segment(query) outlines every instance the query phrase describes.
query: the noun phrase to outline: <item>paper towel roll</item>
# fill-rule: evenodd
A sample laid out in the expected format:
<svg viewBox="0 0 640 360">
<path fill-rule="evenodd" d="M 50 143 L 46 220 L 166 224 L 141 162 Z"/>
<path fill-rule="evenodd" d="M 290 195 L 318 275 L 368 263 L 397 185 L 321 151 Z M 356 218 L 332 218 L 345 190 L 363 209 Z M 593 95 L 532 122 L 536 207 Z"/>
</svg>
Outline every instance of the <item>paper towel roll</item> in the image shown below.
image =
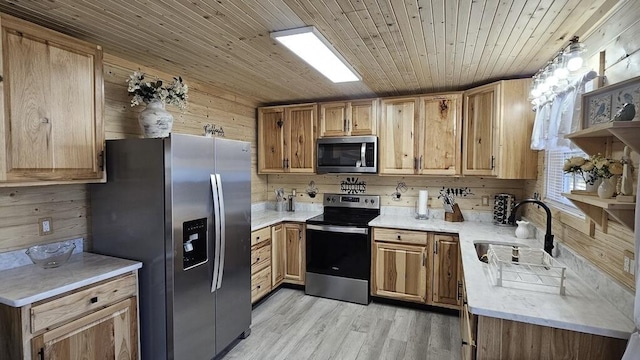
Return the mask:
<svg viewBox="0 0 640 360">
<path fill-rule="evenodd" d="M 421 215 L 426 215 L 427 213 L 428 195 L 428 191 L 426 190 L 419 190 L 418 205 L 418 214 Z"/>
</svg>

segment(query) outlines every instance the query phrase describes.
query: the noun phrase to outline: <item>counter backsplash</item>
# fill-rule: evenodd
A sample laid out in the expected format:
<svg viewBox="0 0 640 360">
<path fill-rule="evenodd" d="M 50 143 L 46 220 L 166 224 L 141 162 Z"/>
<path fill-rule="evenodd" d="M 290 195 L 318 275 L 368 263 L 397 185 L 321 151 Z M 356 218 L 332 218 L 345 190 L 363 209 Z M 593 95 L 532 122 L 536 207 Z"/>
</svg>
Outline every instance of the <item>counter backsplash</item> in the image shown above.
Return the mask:
<svg viewBox="0 0 640 360">
<path fill-rule="evenodd" d="M 21 266 L 34 264 L 25 253 L 26 249 L 11 251 L 3 253 L 0 253 L 0 271 L 15 268 Z M 76 238 L 78 239 L 68 240 L 73 242 L 76 246 L 73 252 L 74 254 L 83 252 L 83 238 Z"/>
</svg>

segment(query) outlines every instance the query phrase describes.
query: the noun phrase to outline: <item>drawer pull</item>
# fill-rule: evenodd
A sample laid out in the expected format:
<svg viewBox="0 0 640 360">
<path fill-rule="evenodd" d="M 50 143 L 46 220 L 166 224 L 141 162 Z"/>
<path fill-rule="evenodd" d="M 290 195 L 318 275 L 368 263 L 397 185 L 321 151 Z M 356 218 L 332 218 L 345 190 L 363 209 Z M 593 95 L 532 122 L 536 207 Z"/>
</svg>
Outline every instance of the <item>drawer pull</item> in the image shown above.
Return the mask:
<svg viewBox="0 0 640 360">
<path fill-rule="evenodd" d="M 256 240 L 259 240 L 260 238 L 260 236 L 258 236 L 257 235 Z"/>
<path fill-rule="evenodd" d="M 256 262 L 259 262 L 260 260 L 259 256 L 258 258 L 257 256 Z"/>
<path fill-rule="evenodd" d="M 401 235 L 397 235 L 397 239 L 400 240 L 401 240 Z"/>
<path fill-rule="evenodd" d="M 92 297 L 90 300 L 91 303 L 94 304 L 98 302 L 98 297 Z"/>
<path fill-rule="evenodd" d="M 261 287 L 261 285 L 259 285 L 258 284 L 257 289 L 260 289 Z"/>
</svg>

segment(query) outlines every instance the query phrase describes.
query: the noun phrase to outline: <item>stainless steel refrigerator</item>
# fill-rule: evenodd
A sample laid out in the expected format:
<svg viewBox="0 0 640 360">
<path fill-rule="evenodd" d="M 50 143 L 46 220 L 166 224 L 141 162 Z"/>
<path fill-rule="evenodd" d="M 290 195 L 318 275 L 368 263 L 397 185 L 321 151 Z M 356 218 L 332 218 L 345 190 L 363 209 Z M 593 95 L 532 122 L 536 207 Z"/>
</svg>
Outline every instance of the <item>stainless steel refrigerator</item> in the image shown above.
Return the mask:
<svg viewBox="0 0 640 360">
<path fill-rule="evenodd" d="M 139 303 L 141 354 L 143 359 L 213 359 L 237 339 L 248 336 L 251 322 L 250 245 L 251 190 L 250 185 L 250 143 L 197 136 L 172 134 L 170 138 L 110 140 L 106 142 L 107 183 L 90 185 L 93 246 L 93 252 L 142 261 L 143 265 L 139 275 L 140 288 Z"/>
</svg>

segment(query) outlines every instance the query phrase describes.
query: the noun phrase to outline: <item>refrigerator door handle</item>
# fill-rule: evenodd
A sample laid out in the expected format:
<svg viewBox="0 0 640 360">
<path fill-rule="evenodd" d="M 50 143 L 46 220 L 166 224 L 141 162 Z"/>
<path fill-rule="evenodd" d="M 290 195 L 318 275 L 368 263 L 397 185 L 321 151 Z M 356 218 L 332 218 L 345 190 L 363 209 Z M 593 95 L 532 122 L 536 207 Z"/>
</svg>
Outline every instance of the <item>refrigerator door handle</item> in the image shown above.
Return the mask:
<svg viewBox="0 0 640 360">
<path fill-rule="evenodd" d="M 218 260 L 220 252 L 221 232 L 219 228 L 220 226 L 219 222 L 220 216 L 219 199 L 219 195 L 217 182 L 217 178 L 215 174 L 211 174 L 210 177 L 212 189 L 212 197 L 214 224 L 215 241 L 214 242 L 213 269 L 211 287 L 212 294 L 218 288 L 217 285 L 218 276 L 220 269 L 220 261 Z"/>
<path fill-rule="evenodd" d="M 225 213 L 224 194 L 222 188 L 222 183 L 220 174 L 215 174 L 217 184 L 218 188 L 219 212 L 218 222 L 220 225 L 219 231 L 220 235 L 221 243 L 219 254 L 220 261 L 217 284 L 216 290 L 221 288 L 224 272 L 225 261 L 226 239 L 226 220 Z"/>
</svg>

